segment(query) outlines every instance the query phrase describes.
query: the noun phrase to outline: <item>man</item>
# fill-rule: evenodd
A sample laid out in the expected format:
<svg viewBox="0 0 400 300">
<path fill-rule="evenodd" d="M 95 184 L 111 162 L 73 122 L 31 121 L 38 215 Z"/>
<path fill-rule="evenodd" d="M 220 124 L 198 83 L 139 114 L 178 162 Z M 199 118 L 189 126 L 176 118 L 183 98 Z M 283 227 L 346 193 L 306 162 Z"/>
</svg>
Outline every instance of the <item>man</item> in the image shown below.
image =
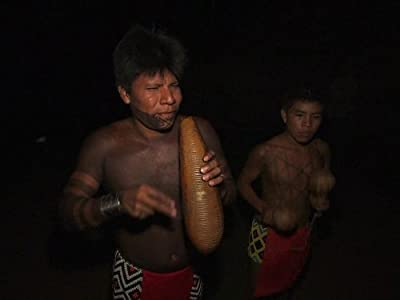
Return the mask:
<svg viewBox="0 0 400 300">
<path fill-rule="evenodd" d="M 132 28 L 120 41 L 113 54 L 116 82 L 121 99 L 131 109 L 132 117 L 114 123 L 96 131 L 85 140 L 81 150 L 76 168 L 64 190 L 60 206 L 60 211 L 66 227 L 83 231 L 101 227 L 105 223 L 114 222 L 116 247 L 113 269 L 113 299 L 199 299 L 201 295 L 201 279 L 195 274 L 191 264 L 190 250 L 187 244 L 183 222 L 180 187 L 178 131 L 182 117 L 178 113 L 182 98 L 179 80 L 182 76 L 185 59 L 184 49 L 177 40 L 162 33 L 150 32 L 138 26 Z M 205 119 L 195 118 L 209 150 L 203 158 L 205 164 L 201 168 L 203 179 L 211 186 L 219 186 L 224 204 L 229 202 L 236 196 L 233 180 L 216 133 Z M 107 193 L 103 195 L 97 195 L 101 186 Z"/>
<path fill-rule="evenodd" d="M 302 269 L 309 250 L 308 240 L 310 231 L 309 224 L 313 209 L 319 212 L 328 209 L 329 203 L 325 191 L 322 197 L 315 197 L 310 201 L 309 181 L 311 176 L 319 172 L 333 179 L 329 172 L 330 162 L 330 151 L 327 143 L 314 137 L 320 127 L 323 107 L 320 101 L 309 90 L 301 89 L 287 94 L 283 99 L 281 110 L 281 117 L 287 128 L 282 133 L 257 146 L 252 150 L 238 179 L 238 187 L 242 196 L 257 211 L 253 220 L 248 249 L 248 253 L 251 260 L 252 299 L 268 296 L 272 299 L 286 299 L 287 293 L 281 293 L 291 287 Z M 261 187 L 261 195 L 257 194 L 253 186 L 255 179 L 260 179 Z"/>
</svg>

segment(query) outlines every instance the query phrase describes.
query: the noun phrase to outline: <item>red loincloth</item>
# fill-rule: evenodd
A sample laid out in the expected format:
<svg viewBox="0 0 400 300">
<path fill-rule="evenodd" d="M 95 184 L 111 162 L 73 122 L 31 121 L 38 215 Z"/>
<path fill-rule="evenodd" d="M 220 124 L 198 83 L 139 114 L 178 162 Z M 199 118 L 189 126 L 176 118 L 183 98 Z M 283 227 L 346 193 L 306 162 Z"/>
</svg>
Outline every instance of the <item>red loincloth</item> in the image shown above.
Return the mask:
<svg viewBox="0 0 400 300">
<path fill-rule="evenodd" d="M 257 276 L 256 283 L 255 297 L 269 296 L 270 295 L 281 292 L 291 287 L 302 270 L 310 250 L 309 241 L 310 232 L 309 227 L 304 227 L 299 229 L 293 234 L 289 236 L 283 236 L 276 233 L 272 228 L 268 228 L 268 234 L 265 239 L 266 247 L 263 257 L 263 261 L 261 265 Z"/>
</svg>

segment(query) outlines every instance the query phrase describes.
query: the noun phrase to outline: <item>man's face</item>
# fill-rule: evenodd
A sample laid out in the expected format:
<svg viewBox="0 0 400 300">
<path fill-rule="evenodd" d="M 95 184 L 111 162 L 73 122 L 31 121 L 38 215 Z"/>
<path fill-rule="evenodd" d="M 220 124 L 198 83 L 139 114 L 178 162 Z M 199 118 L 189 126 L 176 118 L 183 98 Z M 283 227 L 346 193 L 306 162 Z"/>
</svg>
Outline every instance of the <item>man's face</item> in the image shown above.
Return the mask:
<svg viewBox="0 0 400 300">
<path fill-rule="evenodd" d="M 178 80 L 170 71 L 167 70 L 161 73 L 157 73 L 153 76 L 145 74 L 139 75 L 133 82 L 129 93 L 121 87 L 119 87 L 119 92 L 124 102 L 129 105 L 135 118 L 146 127 L 153 130 L 162 131 L 170 129 L 174 123 L 177 114 L 182 100 L 182 95 Z"/>
<path fill-rule="evenodd" d="M 311 141 L 314 136 L 319 128 L 322 120 L 322 105 L 318 102 L 313 102 L 302 100 L 298 100 L 287 110 L 289 111 L 281 110 L 282 118 L 286 125 L 287 131 L 290 137 L 296 142 L 300 144 L 306 144 Z"/>
</svg>

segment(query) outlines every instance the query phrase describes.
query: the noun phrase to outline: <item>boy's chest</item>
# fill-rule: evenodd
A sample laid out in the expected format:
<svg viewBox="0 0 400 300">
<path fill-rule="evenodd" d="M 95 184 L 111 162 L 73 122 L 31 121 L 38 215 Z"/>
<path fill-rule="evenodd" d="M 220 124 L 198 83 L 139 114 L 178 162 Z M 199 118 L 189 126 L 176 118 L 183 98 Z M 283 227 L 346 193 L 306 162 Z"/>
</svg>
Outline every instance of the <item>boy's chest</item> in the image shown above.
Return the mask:
<svg viewBox="0 0 400 300">
<path fill-rule="evenodd" d="M 282 151 L 271 156 L 265 167 L 265 170 L 268 176 L 271 181 L 281 185 L 286 185 L 295 186 L 299 189 L 303 189 L 307 186 L 309 178 L 313 171 L 322 167 L 323 163 L 321 156 L 316 151 L 301 153 L 294 151 Z"/>
</svg>

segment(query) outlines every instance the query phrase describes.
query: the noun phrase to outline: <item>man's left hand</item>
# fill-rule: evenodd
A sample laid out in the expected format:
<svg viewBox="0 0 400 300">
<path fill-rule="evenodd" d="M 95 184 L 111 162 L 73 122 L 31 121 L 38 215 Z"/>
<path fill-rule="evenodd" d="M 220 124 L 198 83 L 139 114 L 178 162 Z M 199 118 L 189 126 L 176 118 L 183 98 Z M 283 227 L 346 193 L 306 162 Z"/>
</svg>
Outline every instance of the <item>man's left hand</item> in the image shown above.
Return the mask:
<svg viewBox="0 0 400 300">
<path fill-rule="evenodd" d="M 202 178 L 206 183 L 207 181 L 210 186 L 215 186 L 221 184 L 224 180 L 224 175 L 222 171 L 221 166 L 218 160 L 214 151 L 208 151 L 204 157 L 203 156 L 203 161 L 206 163 L 200 168 L 200 172 L 203 174 Z"/>
</svg>

